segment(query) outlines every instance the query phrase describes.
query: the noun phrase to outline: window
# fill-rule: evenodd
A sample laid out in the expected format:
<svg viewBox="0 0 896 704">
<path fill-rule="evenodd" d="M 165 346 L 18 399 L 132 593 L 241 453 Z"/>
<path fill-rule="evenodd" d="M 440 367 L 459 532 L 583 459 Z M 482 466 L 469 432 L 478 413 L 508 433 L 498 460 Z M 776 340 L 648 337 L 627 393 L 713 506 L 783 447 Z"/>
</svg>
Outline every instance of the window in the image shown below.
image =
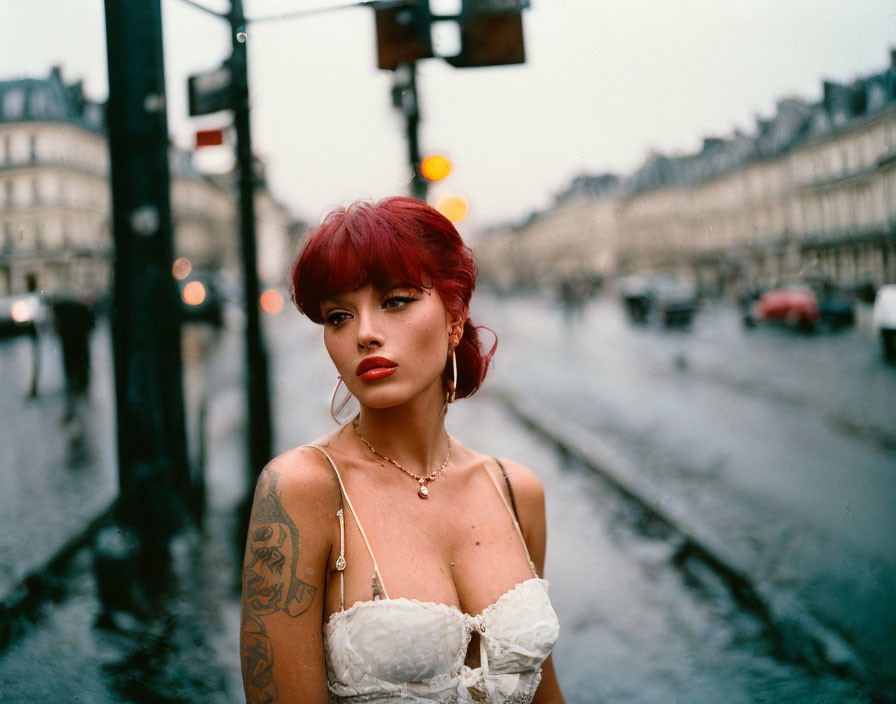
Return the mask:
<svg viewBox="0 0 896 704">
<path fill-rule="evenodd" d="M 21 88 L 16 88 L 6 92 L 2 101 L 2 109 L 3 117 L 9 121 L 18 121 L 22 116 L 25 103 L 25 91 Z"/>
</svg>

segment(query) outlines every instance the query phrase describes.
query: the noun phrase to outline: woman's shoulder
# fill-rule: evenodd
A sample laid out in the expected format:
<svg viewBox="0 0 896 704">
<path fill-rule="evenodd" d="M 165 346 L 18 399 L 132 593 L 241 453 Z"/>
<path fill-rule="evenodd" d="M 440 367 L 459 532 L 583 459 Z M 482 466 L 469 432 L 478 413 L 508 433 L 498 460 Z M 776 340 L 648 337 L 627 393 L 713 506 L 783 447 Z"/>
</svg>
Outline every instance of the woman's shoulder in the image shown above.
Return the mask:
<svg viewBox="0 0 896 704">
<path fill-rule="evenodd" d="M 503 467 L 513 491 L 514 497 L 517 501 L 521 499 L 528 501 L 543 502 L 544 492 L 543 484 L 537 474 L 521 462 L 508 458 L 491 456 L 469 448 L 464 448 L 469 454 L 471 465 L 476 466 L 486 466 L 492 474 L 498 478 L 501 484 L 505 483 L 501 467 Z"/>
<path fill-rule="evenodd" d="M 284 499 L 307 501 L 312 500 L 328 502 L 334 499 L 338 504 L 339 494 L 339 487 L 337 478 L 328 458 L 317 448 L 308 444 L 287 451 L 270 460 L 261 473 L 258 483 L 259 487 L 275 481 L 279 492 Z"/>
</svg>

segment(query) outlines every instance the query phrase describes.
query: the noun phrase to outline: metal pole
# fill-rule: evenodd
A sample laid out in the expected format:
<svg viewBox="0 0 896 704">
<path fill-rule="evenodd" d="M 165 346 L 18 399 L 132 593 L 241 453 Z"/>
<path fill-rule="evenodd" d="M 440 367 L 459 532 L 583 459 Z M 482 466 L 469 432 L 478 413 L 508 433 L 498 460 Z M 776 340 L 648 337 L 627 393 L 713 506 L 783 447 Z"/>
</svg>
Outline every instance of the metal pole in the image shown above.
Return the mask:
<svg viewBox="0 0 896 704">
<path fill-rule="evenodd" d="M 113 235 L 115 244 L 113 321 L 121 523 L 134 531 L 139 539 L 146 567 L 166 562 L 169 539 L 189 513 L 184 509 L 189 483 L 181 359 L 178 288 L 170 270 L 173 254 L 173 234 L 169 190 L 170 182 L 160 0 L 105 0 L 109 82 L 108 129 L 111 170 Z"/>
<path fill-rule="evenodd" d="M 411 193 L 414 198 L 425 202 L 427 197 L 427 182 L 421 173 L 421 159 L 419 143 L 419 128 L 420 116 L 419 103 L 416 82 L 416 62 L 407 63 L 408 70 L 407 93 L 404 100 L 404 112 L 406 116 L 406 128 L 409 160 L 412 171 Z"/>
<path fill-rule="evenodd" d="M 237 144 L 237 160 L 240 236 L 244 282 L 246 314 L 246 350 L 248 413 L 248 476 L 252 486 L 272 454 L 272 435 L 267 356 L 260 323 L 259 300 L 260 293 L 257 266 L 254 195 L 255 191 L 255 176 L 251 144 L 245 20 L 241 0 L 232 0 L 228 18 L 231 26 L 232 44 L 231 65 L 233 85 L 233 107 Z M 251 491 L 247 497 L 251 503 Z"/>
</svg>

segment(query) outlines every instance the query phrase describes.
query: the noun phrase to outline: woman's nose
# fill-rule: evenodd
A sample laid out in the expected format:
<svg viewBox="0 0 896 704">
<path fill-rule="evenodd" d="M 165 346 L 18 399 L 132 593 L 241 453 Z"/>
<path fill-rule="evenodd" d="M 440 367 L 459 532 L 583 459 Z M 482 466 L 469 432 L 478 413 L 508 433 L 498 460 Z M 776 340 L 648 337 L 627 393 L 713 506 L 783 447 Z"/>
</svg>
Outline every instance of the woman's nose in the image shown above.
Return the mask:
<svg viewBox="0 0 896 704">
<path fill-rule="evenodd" d="M 381 331 L 373 315 L 367 314 L 361 314 L 358 329 L 358 342 L 359 348 L 368 348 L 372 346 L 382 346 L 383 340 Z"/>
</svg>

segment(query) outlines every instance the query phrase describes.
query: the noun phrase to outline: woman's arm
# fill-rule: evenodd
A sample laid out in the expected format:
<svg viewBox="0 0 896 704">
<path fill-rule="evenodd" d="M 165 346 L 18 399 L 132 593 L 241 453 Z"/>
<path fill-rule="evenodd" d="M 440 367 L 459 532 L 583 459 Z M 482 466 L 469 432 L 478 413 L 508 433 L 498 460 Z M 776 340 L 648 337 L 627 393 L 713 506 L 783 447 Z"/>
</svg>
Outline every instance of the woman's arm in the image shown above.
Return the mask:
<svg viewBox="0 0 896 704">
<path fill-rule="evenodd" d="M 262 472 L 257 483 L 248 532 L 243 572 L 241 637 L 240 644 L 242 670 L 246 699 L 249 704 L 264 702 L 327 704 L 327 679 L 323 644 L 322 623 L 329 553 L 332 541 L 331 524 L 337 509 L 328 510 L 332 502 L 338 508 L 338 499 L 332 496 L 333 487 L 309 451 L 299 449 L 273 460 Z"/>
<path fill-rule="evenodd" d="M 539 575 L 544 575 L 544 568 L 546 548 L 546 524 L 544 488 L 539 478 L 525 466 L 509 460 L 502 460 L 508 473 L 513 489 L 519 515 L 520 526 L 531 558 Z M 532 704 L 565 704 L 555 674 L 551 655 L 542 664 L 542 679 Z"/>
</svg>

